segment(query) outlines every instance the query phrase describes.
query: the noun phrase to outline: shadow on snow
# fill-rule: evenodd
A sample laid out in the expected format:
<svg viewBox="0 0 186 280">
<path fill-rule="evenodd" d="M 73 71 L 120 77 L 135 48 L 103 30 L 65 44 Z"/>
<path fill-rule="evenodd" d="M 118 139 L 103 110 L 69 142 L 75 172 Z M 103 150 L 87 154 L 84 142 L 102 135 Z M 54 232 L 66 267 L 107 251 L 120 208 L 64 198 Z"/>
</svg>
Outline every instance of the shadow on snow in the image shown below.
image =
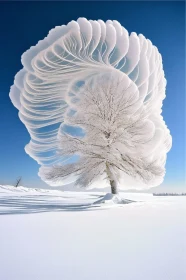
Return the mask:
<svg viewBox="0 0 186 280">
<path fill-rule="evenodd" d="M 103 210 L 99 204 L 94 204 L 93 202 L 89 203 L 84 203 L 80 204 L 74 203 L 68 203 L 68 200 L 73 197 L 65 197 L 38 195 L 30 195 L 24 196 L 26 195 L 22 196 L 8 196 L 0 197 L 0 215 L 17 214 L 28 214 L 48 212 L 72 211 L 84 211 L 99 210 Z M 104 196 L 100 195 L 96 195 L 98 196 L 93 195 L 91 198 L 96 198 L 98 199 Z"/>
</svg>

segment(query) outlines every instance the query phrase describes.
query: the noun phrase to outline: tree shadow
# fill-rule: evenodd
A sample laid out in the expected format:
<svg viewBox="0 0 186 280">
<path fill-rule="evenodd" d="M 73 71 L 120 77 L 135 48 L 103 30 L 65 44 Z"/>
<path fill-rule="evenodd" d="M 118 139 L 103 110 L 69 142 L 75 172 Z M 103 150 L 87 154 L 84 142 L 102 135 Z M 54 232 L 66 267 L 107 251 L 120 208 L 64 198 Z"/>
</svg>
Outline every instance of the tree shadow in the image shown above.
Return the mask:
<svg viewBox="0 0 186 280">
<path fill-rule="evenodd" d="M 75 211 L 87 211 L 98 210 L 102 210 L 104 209 L 99 206 L 101 205 L 96 205 L 92 202 L 88 203 L 72 203 L 72 202 L 71 198 L 75 198 L 73 196 L 71 197 L 62 196 L 58 197 L 59 196 L 33 195 L 25 195 L 23 196 L 8 196 L 0 197 L 0 215 L 19 214 L 28 214 L 48 212 Z M 93 195 L 92 197 L 99 198 L 103 196 L 96 195 L 98 196 Z"/>
</svg>

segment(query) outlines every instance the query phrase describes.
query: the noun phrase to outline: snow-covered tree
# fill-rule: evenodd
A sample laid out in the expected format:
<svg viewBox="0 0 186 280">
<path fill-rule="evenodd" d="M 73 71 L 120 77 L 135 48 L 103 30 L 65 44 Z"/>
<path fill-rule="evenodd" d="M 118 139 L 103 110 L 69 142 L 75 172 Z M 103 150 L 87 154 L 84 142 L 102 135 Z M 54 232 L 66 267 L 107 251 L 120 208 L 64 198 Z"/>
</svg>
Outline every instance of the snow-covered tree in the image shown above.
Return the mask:
<svg viewBox="0 0 186 280">
<path fill-rule="evenodd" d="M 61 166 L 43 167 L 42 170 L 45 180 L 53 182 L 73 174 L 77 177 L 76 184 L 85 188 L 96 181 L 99 185 L 99 181 L 105 179 L 110 184 L 112 193 L 116 194 L 118 190 L 117 185 L 123 173 L 127 174 L 132 177 L 146 184 L 160 183 L 164 175 L 165 171 L 164 167 L 165 159 L 165 155 L 157 155 L 152 157 L 153 150 L 159 141 L 160 134 L 156 136 L 156 126 L 162 127 L 166 131 L 166 127 L 162 119 L 151 115 L 144 104 L 143 100 L 139 100 L 139 94 L 136 86 L 126 75 L 116 73 L 111 71 L 111 73 L 97 75 L 88 79 L 83 87 L 71 91 L 71 97 L 68 101 L 69 107 L 65 115 L 63 125 L 81 127 L 85 133 L 84 137 L 68 134 L 62 129 L 59 135 L 59 152 L 62 156 L 78 154 L 80 159 L 72 163 Z M 170 147 L 163 141 L 161 147 L 165 151 Z"/>
<path fill-rule="evenodd" d="M 24 54 L 22 60 L 24 67 L 16 76 L 14 85 L 11 89 L 10 96 L 14 104 L 19 110 L 20 119 L 24 122 L 31 136 L 32 140 L 26 148 L 27 152 L 42 165 L 39 172 L 40 177 L 51 185 L 61 185 L 70 180 L 80 187 L 101 187 L 103 182 L 111 186 L 111 192 L 116 195 L 118 188 L 133 187 L 147 188 L 158 185 L 164 180 L 166 156 L 171 147 L 171 138 L 170 133 L 161 115 L 162 102 L 165 97 L 166 82 L 163 69 L 161 56 L 155 46 L 141 34 L 137 36 L 134 32 L 129 36 L 127 31 L 116 21 L 90 21 L 80 18 L 77 22 L 73 21 L 66 26 L 57 27 L 49 33 L 48 37 L 41 41 Z"/>
</svg>

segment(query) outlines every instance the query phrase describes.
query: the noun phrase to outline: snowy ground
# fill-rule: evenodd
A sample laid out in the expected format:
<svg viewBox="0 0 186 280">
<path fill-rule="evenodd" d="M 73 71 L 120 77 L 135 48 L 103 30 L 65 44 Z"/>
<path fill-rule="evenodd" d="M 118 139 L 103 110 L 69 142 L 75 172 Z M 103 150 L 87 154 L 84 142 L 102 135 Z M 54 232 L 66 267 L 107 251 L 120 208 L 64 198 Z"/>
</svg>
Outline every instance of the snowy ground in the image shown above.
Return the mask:
<svg viewBox="0 0 186 280">
<path fill-rule="evenodd" d="M 7 280 L 182 280 L 186 279 L 186 197 L 154 197 L 150 194 L 134 194 L 122 193 L 122 197 L 138 202 L 117 206 L 99 205 L 89 206 L 100 197 L 103 193 L 83 193 L 28 189 L 21 187 L 17 189 L 9 186 L 0 186 L 0 280 Z"/>
</svg>

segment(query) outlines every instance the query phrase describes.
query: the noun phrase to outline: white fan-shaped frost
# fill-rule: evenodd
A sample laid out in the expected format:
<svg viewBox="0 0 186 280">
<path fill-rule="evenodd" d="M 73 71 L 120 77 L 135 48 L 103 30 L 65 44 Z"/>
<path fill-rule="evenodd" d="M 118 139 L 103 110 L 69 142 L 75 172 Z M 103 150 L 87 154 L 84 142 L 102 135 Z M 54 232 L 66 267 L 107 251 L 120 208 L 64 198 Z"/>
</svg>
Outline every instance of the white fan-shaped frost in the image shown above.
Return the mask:
<svg viewBox="0 0 186 280">
<path fill-rule="evenodd" d="M 80 18 L 76 21 L 72 21 L 66 25 L 56 27 L 50 31 L 47 37 L 22 55 L 23 69 L 17 73 L 10 91 L 10 97 L 14 105 L 19 111 L 19 117 L 26 127 L 31 137 L 31 141 L 25 148 L 26 152 L 41 165 L 39 174 L 41 178 L 51 185 L 61 185 L 73 181 L 80 185 L 94 187 L 105 186 L 108 173 L 107 168 L 109 164 L 112 176 L 118 181 L 119 187 L 135 188 L 156 186 L 162 182 L 165 172 L 166 153 L 171 149 L 171 138 L 170 133 L 161 115 L 162 109 L 162 102 L 165 97 L 166 82 L 162 65 L 162 58 L 156 47 L 146 38 L 133 32 L 129 35 L 127 31 L 119 22 L 108 20 L 105 24 L 102 20 L 94 21 Z"/>
</svg>

